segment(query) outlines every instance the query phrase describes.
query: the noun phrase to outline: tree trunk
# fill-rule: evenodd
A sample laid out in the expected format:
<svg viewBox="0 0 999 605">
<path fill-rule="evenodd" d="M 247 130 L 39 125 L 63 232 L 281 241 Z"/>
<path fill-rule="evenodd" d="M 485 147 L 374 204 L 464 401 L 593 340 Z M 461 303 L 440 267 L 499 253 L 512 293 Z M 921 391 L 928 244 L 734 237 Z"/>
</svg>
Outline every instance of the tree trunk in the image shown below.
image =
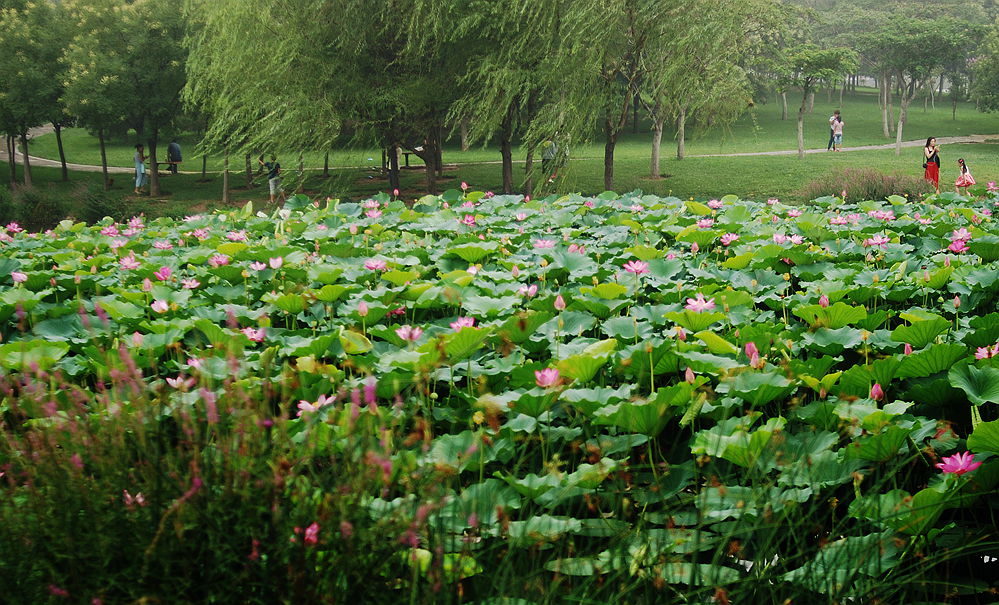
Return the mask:
<svg viewBox="0 0 999 605">
<path fill-rule="evenodd" d="M 201 180 L 206 182 L 207 178 L 206 176 L 207 168 L 207 155 L 203 155 L 202 163 Z"/>
<path fill-rule="evenodd" d="M 525 159 L 525 171 L 524 192 L 525 196 L 529 196 L 533 195 L 533 187 L 534 183 L 533 172 L 534 157 L 535 151 L 535 147 L 533 144 L 528 147 Z"/>
<path fill-rule="evenodd" d="M 879 81 L 879 103 L 881 107 L 883 136 L 886 138 L 890 138 L 891 134 L 889 122 L 888 109 L 888 94 L 889 86 L 888 81 L 889 79 L 886 74 L 883 74 Z"/>
<path fill-rule="evenodd" d="M 443 141 L 443 126 L 442 124 L 435 127 L 434 132 L 434 148 L 435 152 L 433 157 L 434 163 L 434 168 L 436 172 L 436 177 L 443 178 L 443 172 L 442 146 Z"/>
<path fill-rule="evenodd" d="M 616 143 L 617 133 L 609 119 L 605 119 L 605 138 L 604 161 L 604 189 L 607 191 L 613 191 L 614 156 L 614 152 Z"/>
<path fill-rule="evenodd" d="M 650 166 L 650 178 L 655 179 L 661 178 L 661 141 L 664 124 L 664 120 L 660 118 L 653 119 L 652 138 L 652 146 Z"/>
<path fill-rule="evenodd" d="M 958 103 L 958 100 L 956 96 L 952 92 L 952 120 L 956 120 L 956 111 Z"/>
<path fill-rule="evenodd" d="M 930 104 L 935 111 L 935 86 L 929 86 L 928 88 Z M 942 75 L 941 78 L 942 81 Z"/>
<path fill-rule="evenodd" d="M 31 187 L 33 183 L 29 156 L 29 149 L 27 136 L 27 132 L 22 132 L 20 136 L 23 158 L 23 173 L 24 185 L 27 187 Z"/>
<path fill-rule="evenodd" d="M 808 100 L 808 110 L 807 108 L 808 113 L 812 113 L 814 109 L 814 106 L 815 92 L 813 91 L 809 93 Z"/>
<path fill-rule="evenodd" d="M 253 182 L 253 172 L 251 162 L 251 153 L 246 153 L 244 157 L 244 167 L 246 187 L 248 189 L 252 188 Z"/>
<path fill-rule="evenodd" d="M 938 95 L 941 96 L 944 94 L 944 81 L 945 77 L 943 73 L 941 73 L 938 83 Z"/>
<path fill-rule="evenodd" d="M 150 176 L 150 197 L 161 195 L 159 181 L 157 155 L 158 132 L 158 128 L 152 128 L 152 135 L 148 141 L 149 149 L 149 157 L 151 173 Z"/>
<path fill-rule="evenodd" d="M 110 183 L 108 173 L 108 167 L 106 153 L 106 149 L 104 133 L 104 129 L 98 129 L 99 146 L 100 150 L 103 182 L 103 191 L 110 191 Z"/>
<path fill-rule="evenodd" d="M 639 132 L 638 119 L 639 106 L 640 102 L 638 93 L 636 94 L 633 101 L 633 134 L 637 134 Z"/>
<path fill-rule="evenodd" d="M 61 125 L 57 122 L 53 122 L 54 131 L 56 136 L 57 145 L 61 164 L 61 180 L 65 182 L 69 180 L 67 164 L 65 156 L 64 149 L 61 137 Z"/>
<path fill-rule="evenodd" d="M 685 133 L 686 111 L 686 107 L 681 107 L 677 120 L 677 159 L 682 161 L 685 157 Z"/>
<path fill-rule="evenodd" d="M 903 95 L 900 101 L 900 105 L 899 118 L 896 133 L 896 138 L 895 155 L 900 157 L 904 125 L 907 118 L 907 111 L 910 103 L 914 95 L 914 85 L 910 85 L 910 91 Z"/>
<path fill-rule="evenodd" d="M 330 174 L 329 173 L 329 151 L 327 150 L 324 156 L 324 163 L 322 177 L 325 178 L 329 178 Z"/>
<path fill-rule="evenodd" d="M 398 144 L 394 144 L 389 147 L 387 157 L 388 167 L 387 169 L 389 185 L 393 190 L 400 189 L 400 178 L 398 158 Z"/>
<path fill-rule="evenodd" d="M 843 80 L 843 84 L 839 92 L 839 107 L 841 108 L 843 104 L 843 100 L 844 94 L 849 82 L 849 77 L 845 77 Z"/>
<path fill-rule="evenodd" d="M 788 107 L 787 102 L 786 91 L 782 91 L 781 94 L 782 111 L 781 116 L 781 121 L 787 120 L 788 116 Z"/>
<path fill-rule="evenodd" d="M 296 188 L 296 192 L 301 193 L 304 191 L 305 174 L 304 171 L 304 153 L 301 149 L 298 156 L 298 166 L 297 170 L 298 174 L 298 185 Z"/>
<path fill-rule="evenodd" d="M 229 155 L 227 151 L 224 157 L 223 176 L 223 183 L 222 203 L 227 205 L 230 201 L 230 192 Z"/>
<path fill-rule="evenodd" d="M 9 185 L 11 189 L 16 188 L 17 182 L 17 177 L 16 160 L 14 152 L 14 136 L 7 134 L 9 135 L 5 135 L 5 139 L 10 175 Z"/>
<path fill-rule="evenodd" d="M 509 194 L 513 192 L 512 144 L 512 107 L 508 111 L 501 125 L 500 136 L 500 140 L 502 164 L 502 190 L 504 194 Z"/>
<path fill-rule="evenodd" d="M 464 152 L 468 151 L 470 147 L 469 139 L 468 126 L 468 122 L 467 118 L 463 118 L 459 124 L 460 141 L 461 149 Z"/>
<path fill-rule="evenodd" d="M 798 158 L 803 159 L 805 155 L 804 150 L 804 139 L 803 122 L 807 107 L 808 93 L 806 92 L 803 96 L 801 105 L 798 112 L 797 127 Z"/>
</svg>

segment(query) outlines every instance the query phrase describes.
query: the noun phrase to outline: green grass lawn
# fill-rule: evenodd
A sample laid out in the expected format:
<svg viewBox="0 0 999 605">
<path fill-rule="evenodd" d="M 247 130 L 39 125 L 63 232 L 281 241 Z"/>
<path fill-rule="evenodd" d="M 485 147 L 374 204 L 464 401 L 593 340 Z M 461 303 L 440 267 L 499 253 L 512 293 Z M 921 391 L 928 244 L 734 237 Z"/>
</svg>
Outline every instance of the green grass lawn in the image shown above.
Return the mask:
<svg viewBox="0 0 999 605">
<path fill-rule="evenodd" d="M 662 179 L 649 179 L 650 137 L 645 124 L 637 135 L 627 130 L 617 148 L 615 167 L 615 190 L 624 191 L 639 189 L 650 193 L 703 199 L 731 193 L 757 199 L 775 196 L 790 200 L 801 200 L 801 190 L 810 182 L 831 171 L 851 167 L 871 167 L 881 171 L 917 175 L 922 174 L 920 149 L 906 148 L 898 158 L 892 149 L 859 152 L 813 154 L 800 161 L 796 156 L 693 157 L 706 154 L 796 149 L 795 100 L 789 95 L 790 120 L 780 121 L 780 108 L 771 96 L 768 104 L 759 104 L 729 128 L 701 132 L 695 127 L 687 145 L 688 159 L 677 161 L 671 132 L 664 136 Z M 380 163 L 380 151 L 372 149 L 337 150 L 331 154 L 332 176 L 326 180 L 308 169 L 304 190 L 311 195 L 356 199 L 387 188 L 387 181 L 373 169 Z M 951 118 L 949 101 L 925 110 L 920 102 L 911 109 L 903 138 L 908 140 L 967 134 L 999 134 L 999 117 L 978 112 L 971 104 L 959 104 L 956 120 Z M 129 202 L 150 207 L 150 213 L 176 213 L 206 207 L 206 200 L 221 200 L 221 176 L 210 173 L 208 182 L 200 182 L 200 174 L 163 177 L 164 195 L 156 202 L 142 196 Z M 498 190 L 502 187 L 498 150 L 480 147 L 464 152 L 449 146 L 443 156 L 448 167 L 440 189 L 455 188 L 461 180 L 478 189 Z M 597 140 L 571 150 L 572 161 L 559 180 L 542 191 L 597 193 L 603 190 L 602 144 Z M 845 146 L 891 143 L 881 133 L 880 111 L 873 93 L 864 91 L 844 98 Z M 980 183 L 999 178 L 998 145 L 946 145 L 942 151 L 942 188 L 951 190 L 958 157 L 965 157 Z M 837 94 L 831 102 L 820 92 L 806 123 L 806 147 L 824 149 L 827 139 L 826 119 L 836 106 Z M 99 163 L 97 141 L 81 129 L 69 129 L 63 134 L 68 160 L 75 163 Z M 234 204 L 251 200 L 264 206 L 267 200 L 266 185 L 258 175 L 254 187 L 246 188 L 242 158 L 231 159 Z M 423 172 L 417 157 L 411 158 L 416 169 L 402 171 L 404 197 L 417 197 L 424 192 Z M 70 195 L 74 185 L 58 182 L 58 170 L 34 168 L 35 180 L 56 194 Z M 109 146 L 110 164 L 131 166 L 131 141 L 119 141 Z M 43 135 L 32 143 L 32 155 L 57 158 L 54 135 Z M 192 155 L 194 143 L 183 138 L 186 170 L 201 170 L 200 158 Z M 130 197 L 131 177 L 116 174 L 115 195 Z M 286 183 L 290 188 L 297 157 L 288 153 L 281 158 L 286 170 Z M 99 184 L 99 173 L 72 173 L 72 181 Z M 317 153 L 306 155 L 306 166 L 321 166 L 322 156 Z M 515 182 L 523 178 L 523 162 L 515 162 Z M 209 170 L 218 170 L 220 162 L 210 157 Z M 3 169 L 0 182 L 6 182 L 8 172 Z M 515 157 L 522 161 L 522 149 Z"/>
</svg>

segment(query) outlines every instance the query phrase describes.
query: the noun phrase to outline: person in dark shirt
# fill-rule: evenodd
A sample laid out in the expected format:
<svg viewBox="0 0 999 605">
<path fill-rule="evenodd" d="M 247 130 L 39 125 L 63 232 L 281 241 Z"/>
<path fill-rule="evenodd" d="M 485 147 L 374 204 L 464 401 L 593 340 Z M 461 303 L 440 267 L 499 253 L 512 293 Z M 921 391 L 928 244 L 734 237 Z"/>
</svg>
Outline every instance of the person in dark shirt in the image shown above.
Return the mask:
<svg viewBox="0 0 999 605">
<path fill-rule="evenodd" d="M 169 166 L 169 171 L 175 176 L 178 172 L 178 165 L 182 160 L 181 146 L 173 138 L 167 147 L 167 158 Z"/>
<path fill-rule="evenodd" d="M 282 203 L 286 198 L 283 190 L 281 187 L 281 166 L 277 159 L 276 154 L 271 154 L 269 162 L 264 162 L 262 158 L 257 160 L 264 168 L 268 170 L 268 180 L 270 199 L 270 203 L 274 205 L 276 196 L 280 194 Z"/>
</svg>

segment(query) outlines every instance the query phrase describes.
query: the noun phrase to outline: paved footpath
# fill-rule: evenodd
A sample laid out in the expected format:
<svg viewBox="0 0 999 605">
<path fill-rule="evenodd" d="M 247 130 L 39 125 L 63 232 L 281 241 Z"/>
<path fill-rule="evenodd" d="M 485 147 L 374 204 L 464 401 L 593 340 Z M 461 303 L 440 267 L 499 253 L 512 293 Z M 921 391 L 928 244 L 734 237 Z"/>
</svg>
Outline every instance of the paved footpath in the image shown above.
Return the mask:
<svg viewBox="0 0 999 605">
<path fill-rule="evenodd" d="M 799 152 L 795 149 L 770 151 L 712 154 L 688 155 L 687 158 L 766 156 L 780 156 L 795 155 Z M 999 135 L 974 135 L 938 137 L 937 142 L 942 145 L 957 144 L 984 143 L 988 140 L 999 139 Z M 843 152 L 893 149 L 896 143 L 879 144 L 843 148 Z M 62 164 L 57 160 L 29 156 L 32 166 L 39 166 L 59 168 Z M 101 166 L 67 163 L 68 170 L 88 172 L 101 172 Z M 52 125 L 31 129 L 28 139 L 53 132 Z M 108 166 L 108 172 L 112 174 L 130 174 L 134 172 L 134 167 Z M 902 148 L 922 147 L 925 143 L 925 139 L 902 141 Z M 483 165 L 500 164 L 501 160 L 491 161 L 462 163 L 466 165 Z M 830 153 L 825 148 L 805 149 L 805 154 Z M 7 162 L 6 146 L 0 143 L 0 162 Z M 21 164 L 21 153 L 15 149 L 15 157 Z M 200 174 L 200 171 L 179 171 L 184 174 Z M 574 160 L 592 159 L 580 157 Z M 370 166 L 356 166 L 355 168 L 365 168 Z"/>
</svg>

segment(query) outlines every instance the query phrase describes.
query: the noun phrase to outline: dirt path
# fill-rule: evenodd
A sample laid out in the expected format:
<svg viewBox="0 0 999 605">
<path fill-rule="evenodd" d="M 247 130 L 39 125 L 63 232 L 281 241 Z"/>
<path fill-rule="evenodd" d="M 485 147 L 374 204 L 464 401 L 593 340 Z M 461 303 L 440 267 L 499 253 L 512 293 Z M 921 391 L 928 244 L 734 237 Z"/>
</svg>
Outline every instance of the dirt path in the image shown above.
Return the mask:
<svg viewBox="0 0 999 605">
<path fill-rule="evenodd" d="M 705 154 L 687 155 L 688 158 L 738 157 L 761 156 L 780 156 L 797 155 L 797 149 L 768 151 L 715 154 Z M 999 135 L 982 135 L 975 134 L 971 135 L 936 138 L 940 145 L 956 144 L 980 144 L 990 140 L 999 139 Z M 896 143 L 850 147 L 844 147 L 842 151 L 849 152 L 894 149 Z M 59 161 L 29 155 L 31 166 L 54 167 L 58 169 L 61 165 Z M 67 163 L 69 170 L 87 172 L 101 172 L 101 166 Z M 112 174 L 130 174 L 134 172 L 134 167 L 108 166 L 108 172 Z M 29 139 L 53 132 L 51 125 L 32 129 L 29 135 Z M 459 163 L 447 163 L 451 165 L 487 165 L 500 164 L 501 160 Z M 925 140 L 902 141 L 902 147 L 910 148 L 924 146 Z M 806 154 L 828 153 L 825 148 L 805 149 Z M 5 146 L 0 144 L 0 161 L 6 162 L 7 158 Z M 200 174 L 200 171 L 179 171 L 183 174 Z M 15 150 L 15 158 L 22 164 L 20 152 Z M 341 168 L 366 168 L 370 166 L 342 166 Z M 592 159 L 599 159 L 580 157 L 573 160 Z"/>
</svg>

